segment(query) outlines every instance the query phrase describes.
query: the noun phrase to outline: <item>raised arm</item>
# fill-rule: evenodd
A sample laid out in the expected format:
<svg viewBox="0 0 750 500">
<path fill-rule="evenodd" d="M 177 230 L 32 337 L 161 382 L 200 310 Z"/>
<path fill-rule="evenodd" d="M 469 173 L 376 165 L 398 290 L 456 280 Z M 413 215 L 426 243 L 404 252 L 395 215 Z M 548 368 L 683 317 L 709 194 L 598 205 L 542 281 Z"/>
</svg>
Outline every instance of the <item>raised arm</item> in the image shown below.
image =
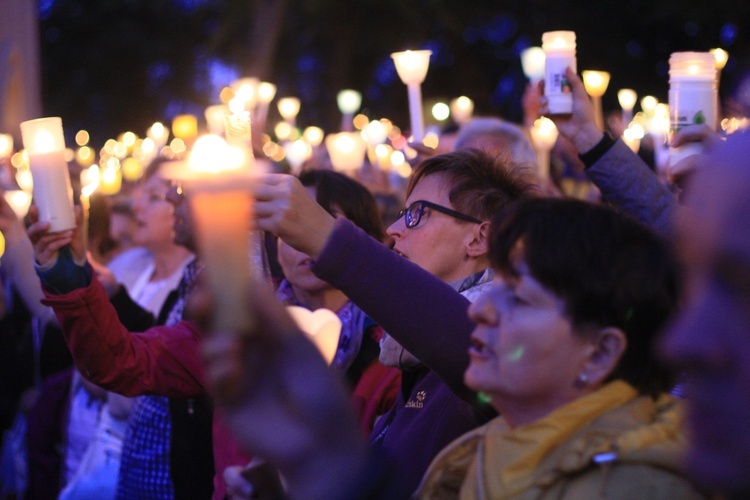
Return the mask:
<svg viewBox="0 0 750 500">
<path fill-rule="evenodd" d="M 671 231 L 671 222 L 678 207 L 677 199 L 670 190 L 662 184 L 644 162 L 619 139 L 614 140 L 597 127 L 594 121 L 593 106 L 586 92 L 582 80 L 568 68 L 566 76 L 571 85 L 573 97 L 573 112 L 569 115 L 556 115 L 551 117 L 555 122 L 561 135 L 572 142 L 586 166 L 586 174 L 602 193 L 603 199 L 639 220 L 662 235 L 669 235 Z M 547 112 L 544 105 L 541 112 Z"/>
<path fill-rule="evenodd" d="M 393 252 L 346 220 L 333 218 L 314 201 L 293 176 L 267 176 L 257 188 L 255 210 L 259 226 L 278 235 L 292 246 L 312 256 L 316 261 L 313 270 L 319 277 L 342 291 L 401 344 L 437 374 L 460 396 L 469 397 L 474 394 L 463 385 L 463 374 L 469 362 L 468 353 L 470 335 L 474 325 L 466 316 L 469 302 L 449 286 L 427 272 Z"/>
<path fill-rule="evenodd" d="M 130 333 L 120 322 L 116 311 L 102 286 L 92 274 L 91 267 L 83 257 L 83 246 L 79 230 L 56 233 L 48 233 L 49 224 L 37 221 L 33 211 L 31 216 L 34 221 L 28 229 L 29 238 L 33 244 L 36 261 L 41 267 L 38 273 L 44 286 L 46 298 L 43 303 L 54 309 L 76 365 L 85 378 L 111 391 L 127 396 L 155 394 L 173 397 L 190 397 L 203 395 L 205 391 L 200 380 L 199 333 L 194 325 L 184 322 L 172 327 L 156 327 L 139 334 Z"/>
</svg>

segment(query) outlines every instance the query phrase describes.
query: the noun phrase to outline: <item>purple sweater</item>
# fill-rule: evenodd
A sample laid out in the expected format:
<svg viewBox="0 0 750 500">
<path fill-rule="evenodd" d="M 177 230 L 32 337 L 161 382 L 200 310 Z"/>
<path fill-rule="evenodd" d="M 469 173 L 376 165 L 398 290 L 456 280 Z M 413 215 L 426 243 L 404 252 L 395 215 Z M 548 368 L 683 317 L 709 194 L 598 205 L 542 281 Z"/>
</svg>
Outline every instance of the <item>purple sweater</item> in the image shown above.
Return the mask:
<svg viewBox="0 0 750 500">
<path fill-rule="evenodd" d="M 313 273 L 336 288 L 341 290 L 390 335 L 434 372 L 457 394 L 470 401 L 475 401 L 475 393 L 464 385 L 463 375 L 469 363 L 468 349 L 470 345 L 470 336 L 475 326 L 466 313 L 470 302 L 447 284 L 391 250 L 345 219 L 340 218 L 323 251 L 313 267 Z"/>
<path fill-rule="evenodd" d="M 402 345 L 427 366 L 404 372 L 399 397 L 394 408 L 379 420 L 371 435 L 371 445 L 383 451 L 402 482 L 394 493 L 397 498 L 409 498 L 416 489 L 433 458 L 454 439 L 483 424 L 496 415 L 492 408 L 479 402 L 474 393 L 463 384 L 463 374 L 469 362 L 468 351 L 470 335 L 475 325 L 467 316 L 469 301 L 451 287 L 376 241 L 345 219 L 340 219 L 323 252 L 313 267 L 315 274 L 342 291 Z"/>
</svg>

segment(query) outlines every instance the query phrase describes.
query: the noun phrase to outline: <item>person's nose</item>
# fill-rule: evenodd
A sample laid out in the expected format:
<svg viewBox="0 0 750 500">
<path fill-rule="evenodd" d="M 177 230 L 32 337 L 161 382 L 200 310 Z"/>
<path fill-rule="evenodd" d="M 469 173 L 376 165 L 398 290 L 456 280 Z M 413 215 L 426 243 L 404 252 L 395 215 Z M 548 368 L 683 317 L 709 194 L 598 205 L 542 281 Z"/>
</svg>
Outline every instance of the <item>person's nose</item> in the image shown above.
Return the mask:
<svg viewBox="0 0 750 500">
<path fill-rule="evenodd" d="M 132 198 L 131 203 L 131 208 L 133 212 L 138 213 L 142 211 L 144 207 L 144 196 L 142 195 L 136 195 Z"/>
<path fill-rule="evenodd" d="M 392 223 L 386 230 L 387 235 L 394 239 L 396 241 L 402 240 L 406 229 L 404 220 L 405 220 L 404 215 Z"/>
<path fill-rule="evenodd" d="M 492 298 L 492 291 L 488 291 L 480 296 L 475 302 L 471 304 L 468 310 L 468 314 L 469 318 L 478 324 L 496 326 L 499 322 L 500 316 L 497 308 Z"/>
</svg>

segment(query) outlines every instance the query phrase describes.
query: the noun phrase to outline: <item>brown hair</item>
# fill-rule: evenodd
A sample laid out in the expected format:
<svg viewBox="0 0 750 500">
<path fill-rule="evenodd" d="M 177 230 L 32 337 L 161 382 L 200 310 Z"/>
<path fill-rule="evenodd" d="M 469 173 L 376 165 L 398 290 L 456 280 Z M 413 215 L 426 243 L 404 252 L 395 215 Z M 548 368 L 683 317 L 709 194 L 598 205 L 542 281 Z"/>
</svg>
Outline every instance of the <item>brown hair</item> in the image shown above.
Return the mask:
<svg viewBox="0 0 750 500">
<path fill-rule="evenodd" d="M 421 179 L 429 175 L 440 173 L 445 176 L 445 183 L 449 189 L 449 200 L 457 211 L 484 221 L 489 220 L 511 202 L 534 194 L 537 188 L 512 172 L 510 165 L 478 149 L 467 148 L 460 150 L 435 156 L 426 159 L 417 165 L 410 178 L 407 188 L 407 198 Z"/>
</svg>

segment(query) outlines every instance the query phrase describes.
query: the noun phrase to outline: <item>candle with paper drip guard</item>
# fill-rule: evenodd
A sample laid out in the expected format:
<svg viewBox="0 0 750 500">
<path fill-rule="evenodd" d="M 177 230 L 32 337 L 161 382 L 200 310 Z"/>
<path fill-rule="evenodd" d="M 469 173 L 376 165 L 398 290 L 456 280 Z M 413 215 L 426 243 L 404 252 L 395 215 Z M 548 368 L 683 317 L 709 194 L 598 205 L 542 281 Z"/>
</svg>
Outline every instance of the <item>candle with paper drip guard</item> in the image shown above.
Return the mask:
<svg viewBox="0 0 750 500">
<path fill-rule="evenodd" d="M 342 132 L 335 134 L 329 134 L 324 141 L 334 170 L 344 172 L 350 172 L 359 169 L 363 164 L 367 148 L 367 143 L 358 132 Z"/>
<path fill-rule="evenodd" d="M 256 110 L 255 120 L 258 125 L 260 130 L 264 130 L 267 119 L 268 111 L 270 102 L 274 99 L 277 90 L 274 84 L 267 82 L 260 82 L 258 89 L 258 106 Z"/>
<path fill-rule="evenodd" d="M 301 103 L 299 99 L 295 97 L 287 97 L 279 100 L 277 104 L 279 113 L 285 121 L 287 123 L 293 128 L 296 126 L 296 117 L 300 110 Z"/>
<path fill-rule="evenodd" d="M 362 100 L 362 94 L 354 90 L 348 89 L 338 91 L 337 98 L 337 104 L 342 116 L 341 131 L 349 132 L 353 130 L 353 117 L 355 112 L 359 110 Z"/>
<path fill-rule="evenodd" d="M 254 163 L 249 157 L 247 149 L 230 145 L 221 137 L 213 135 L 204 135 L 197 140 L 186 164 L 175 162 L 164 167 L 163 175 L 167 178 L 181 181 L 189 202 L 196 229 L 197 242 L 201 258 L 205 263 L 209 287 L 213 297 L 215 308 L 213 328 L 217 331 L 246 332 L 252 327 L 253 319 L 246 300 L 250 279 L 250 224 L 252 213 L 252 201 L 250 193 Z"/>
<path fill-rule="evenodd" d="M 245 110 L 245 101 L 239 96 L 231 100 L 228 105 L 230 113 L 225 115 L 225 133 L 226 141 L 231 145 L 239 147 L 245 147 L 252 151 L 252 137 L 250 112 Z"/>
<path fill-rule="evenodd" d="M 461 96 L 450 101 L 450 112 L 454 122 L 460 126 L 465 124 L 471 121 L 474 109 L 474 102 L 469 97 Z"/>
<path fill-rule="evenodd" d="M 622 117 L 621 121 L 624 128 L 628 128 L 633 117 L 633 109 L 637 100 L 637 94 L 635 90 L 631 89 L 620 89 L 617 94 L 619 103 L 622 109 Z"/>
<path fill-rule="evenodd" d="M 76 224 L 73 207 L 73 192 L 65 159 L 65 146 L 61 117 L 48 117 L 22 122 L 20 126 L 24 145 L 27 150 L 33 183 L 34 198 L 39 210 L 39 217 L 41 221 L 50 222 L 50 232 L 58 232 L 75 228 Z"/>
<path fill-rule="evenodd" d="M 18 218 L 23 219 L 28 212 L 32 199 L 30 194 L 22 190 L 9 190 L 4 193 L 5 200 L 11 207 Z"/>
<path fill-rule="evenodd" d="M 610 80 L 610 73 L 603 71 L 594 71 L 588 70 L 582 72 L 583 81 L 586 92 L 591 96 L 594 107 L 594 116 L 596 124 L 600 130 L 604 131 L 604 122 L 601 98 L 606 91 Z"/>
<path fill-rule="evenodd" d="M 403 83 L 407 85 L 408 90 L 409 104 L 412 134 L 414 142 L 418 143 L 422 141 L 424 136 L 424 122 L 422 106 L 421 84 L 424 80 L 428 71 L 431 52 L 430 50 L 415 50 L 417 51 L 406 50 L 408 51 L 392 53 L 391 56 L 393 60 L 398 74 Z"/>
<path fill-rule="evenodd" d="M 530 133 L 537 150 L 538 166 L 539 179 L 545 181 L 550 177 L 550 151 L 554 146 L 559 134 L 556 126 L 553 121 L 545 117 L 541 117 L 534 122 L 534 126 L 530 129 Z"/>
</svg>

